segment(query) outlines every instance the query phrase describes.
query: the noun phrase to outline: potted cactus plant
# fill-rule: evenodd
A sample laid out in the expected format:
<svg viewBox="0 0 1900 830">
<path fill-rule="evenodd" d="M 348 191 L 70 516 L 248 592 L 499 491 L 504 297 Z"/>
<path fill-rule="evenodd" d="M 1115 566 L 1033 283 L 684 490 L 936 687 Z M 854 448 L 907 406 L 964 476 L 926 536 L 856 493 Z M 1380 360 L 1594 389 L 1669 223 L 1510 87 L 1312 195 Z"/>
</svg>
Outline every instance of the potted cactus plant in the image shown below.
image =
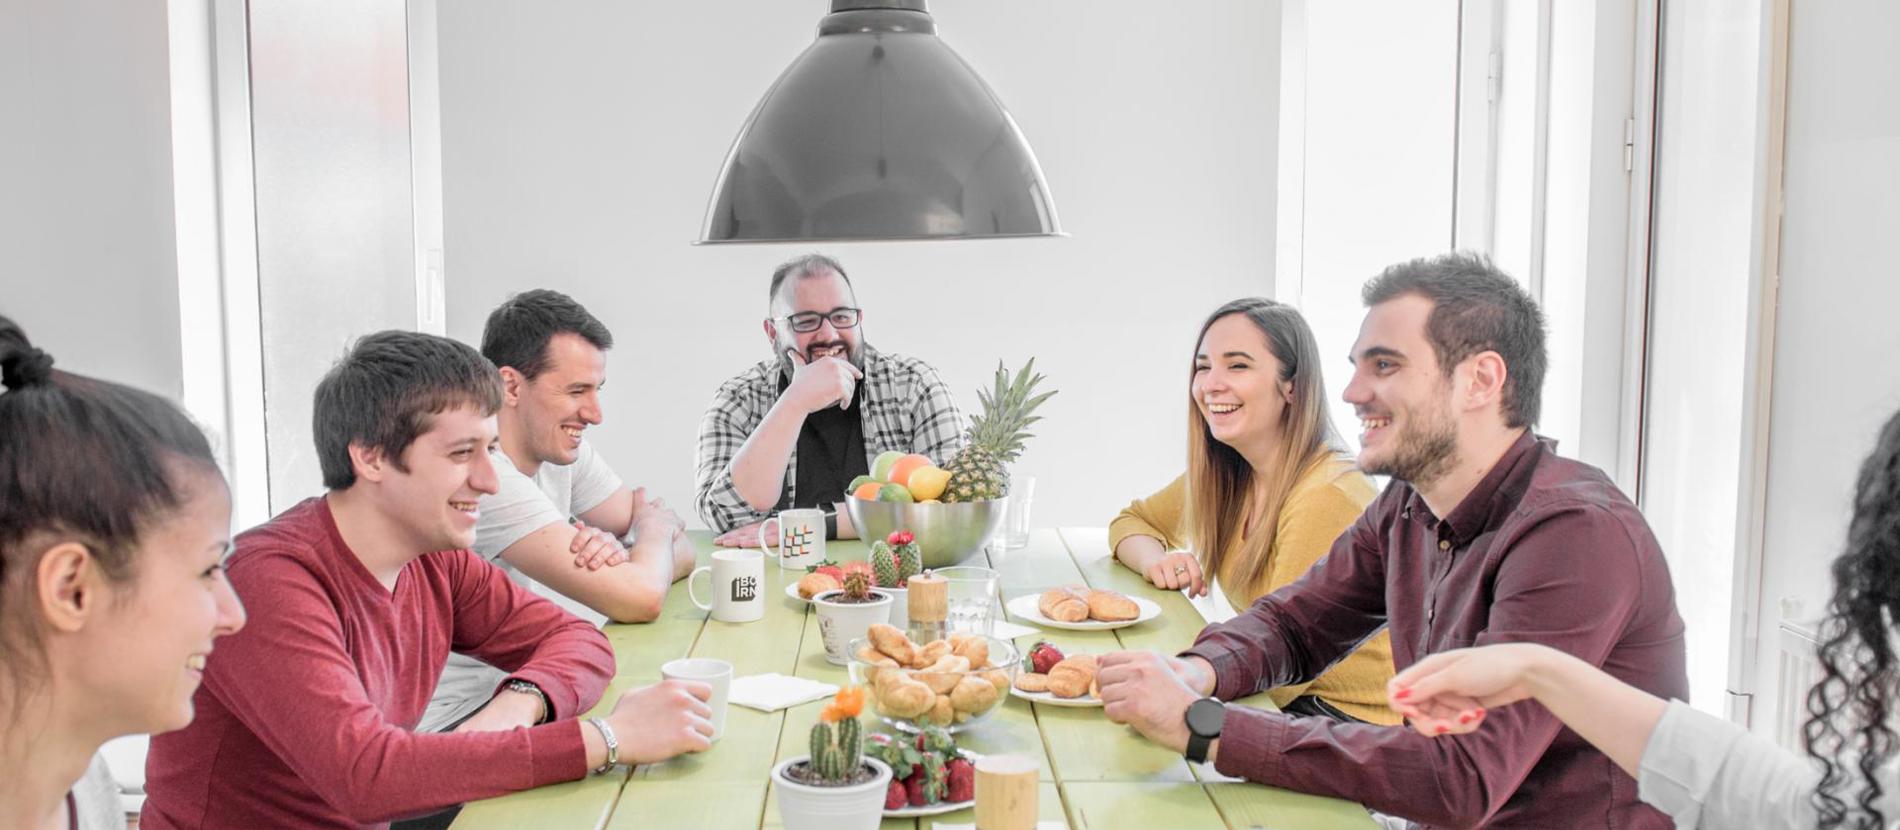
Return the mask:
<svg viewBox="0 0 1900 830">
<path fill-rule="evenodd" d="M 894 599 L 888 622 L 901 629 L 906 628 L 908 623 L 907 580 L 922 571 L 922 549 L 909 530 L 899 529 L 889 534 L 887 539 L 874 542 L 870 550 L 870 558 L 876 583 L 879 589 L 891 594 Z"/>
<path fill-rule="evenodd" d="M 864 704 L 864 688 L 854 686 L 841 689 L 822 711 L 810 735 L 811 754 L 780 762 L 772 772 L 783 827 L 787 830 L 872 830 L 879 826 L 891 771 L 883 761 L 862 755 L 863 743 L 862 730 L 858 717 Z"/>
<path fill-rule="evenodd" d="M 873 624 L 889 622 L 893 598 L 890 593 L 877 589 L 872 565 L 865 562 L 848 562 L 843 567 L 842 589 L 817 594 L 812 601 L 819 618 L 819 625 L 829 662 L 839 665 L 848 664 L 847 647 L 852 640 L 864 637 Z"/>
</svg>

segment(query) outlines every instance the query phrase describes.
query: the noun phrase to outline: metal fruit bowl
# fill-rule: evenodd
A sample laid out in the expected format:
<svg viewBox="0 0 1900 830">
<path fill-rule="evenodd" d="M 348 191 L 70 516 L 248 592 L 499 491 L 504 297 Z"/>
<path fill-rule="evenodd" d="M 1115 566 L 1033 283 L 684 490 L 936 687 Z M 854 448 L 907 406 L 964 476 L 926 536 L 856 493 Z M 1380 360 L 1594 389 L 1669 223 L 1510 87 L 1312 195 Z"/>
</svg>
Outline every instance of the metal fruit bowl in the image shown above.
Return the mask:
<svg viewBox="0 0 1900 830">
<path fill-rule="evenodd" d="M 957 564 L 977 552 L 994 536 L 1002 521 L 1005 510 L 1003 499 L 972 502 L 922 504 L 863 500 L 847 495 L 845 502 L 848 513 L 861 538 L 868 543 L 886 538 L 893 530 L 906 529 L 912 532 L 922 551 L 922 565 L 927 568 L 946 567 Z"/>
</svg>

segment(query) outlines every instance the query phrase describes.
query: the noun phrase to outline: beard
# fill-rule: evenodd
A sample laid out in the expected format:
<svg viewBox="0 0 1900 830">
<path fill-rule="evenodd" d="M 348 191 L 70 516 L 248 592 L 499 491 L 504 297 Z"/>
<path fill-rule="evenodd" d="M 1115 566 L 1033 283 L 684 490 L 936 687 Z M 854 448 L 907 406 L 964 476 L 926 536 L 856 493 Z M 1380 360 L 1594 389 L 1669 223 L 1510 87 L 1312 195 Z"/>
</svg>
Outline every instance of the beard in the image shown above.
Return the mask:
<svg viewBox="0 0 1900 830">
<path fill-rule="evenodd" d="M 1407 413 L 1404 426 L 1391 442 L 1391 448 L 1387 458 L 1367 460 L 1361 455 L 1360 468 L 1369 475 L 1385 475 L 1417 486 L 1430 483 L 1447 472 L 1455 463 L 1457 452 L 1457 431 L 1455 421 L 1442 413 L 1428 417 L 1415 410 Z"/>
<path fill-rule="evenodd" d="M 813 362 L 837 347 L 843 347 L 844 353 L 842 357 L 861 372 L 864 371 L 863 344 L 852 345 L 843 340 L 831 340 L 829 341 L 814 341 L 807 346 L 803 356 L 807 363 Z M 782 370 L 788 379 L 797 371 L 797 364 L 789 357 L 789 353 L 795 349 L 795 343 L 781 339 L 777 345 L 777 358 Z"/>
</svg>

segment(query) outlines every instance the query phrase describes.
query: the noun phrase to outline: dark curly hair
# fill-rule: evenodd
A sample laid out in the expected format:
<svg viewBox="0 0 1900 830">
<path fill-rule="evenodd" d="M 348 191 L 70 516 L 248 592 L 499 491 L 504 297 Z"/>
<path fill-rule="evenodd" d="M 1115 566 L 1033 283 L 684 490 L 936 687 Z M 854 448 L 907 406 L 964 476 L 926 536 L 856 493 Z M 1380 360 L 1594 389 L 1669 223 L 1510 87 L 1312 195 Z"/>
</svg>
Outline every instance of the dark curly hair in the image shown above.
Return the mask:
<svg viewBox="0 0 1900 830">
<path fill-rule="evenodd" d="M 1885 816 L 1873 805 L 1885 791 L 1876 770 L 1895 753 L 1895 733 L 1888 725 L 1897 678 L 1891 626 L 1900 618 L 1900 412 L 1882 426 L 1877 445 L 1860 468 L 1845 550 L 1832 566 L 1835 588 L 1822 629 L 1824 640 L 1818 654 L 1824 678 L 1809 691 L 1804 732 L 1808 754 L 1821 763 L 1825 771 L 1814 796 L 1822 830 L 1843 827 L 1872 830 L 1885 827 Z M 1849 788 L 1856 806 L 1851 810 L 1840 792 L 1849 775 L 1843 755 L 1852 755 L 1862 785 Z"/>
</svg>

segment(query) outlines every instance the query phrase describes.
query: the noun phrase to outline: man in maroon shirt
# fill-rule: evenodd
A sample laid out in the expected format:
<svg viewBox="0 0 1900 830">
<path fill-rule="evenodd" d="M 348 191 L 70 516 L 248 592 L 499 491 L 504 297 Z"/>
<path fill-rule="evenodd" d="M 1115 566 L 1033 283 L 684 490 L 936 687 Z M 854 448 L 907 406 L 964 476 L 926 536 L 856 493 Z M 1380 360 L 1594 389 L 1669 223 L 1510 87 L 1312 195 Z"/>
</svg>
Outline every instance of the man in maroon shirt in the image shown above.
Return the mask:
<svg viewBox="0 0 1900 830">
<path fill-rule="evenodd" d="M 328 494 L 306 500 L 240 537 L 227 564 L 229 579 L 251 610 L 246 630 L 222 640 L 193 699 L 198 716 L 189 728 L 156 737 L 149 750 L 145 828 L 363 827 L 544 784 L 577 779 L 613 760 L 640 764 L 710 747 L 706 684 L 669 681 L 623 694 L 609 716 L 582 722 L 574 718 L 598 700 L 615 667 L 603 633 L 520 587 L 470 551 L 480 496 L 496 491 L 489 451 L 495 443 L 500 391 L 496 369 L 469 346 L 431 335 L 391 331 L 363 337 L 318 385 L 315 408 L 317 449 Z M 468 653 L 511 673 L 489 705 L 509 716 L 484 719 L 492 731 L 415 734 L 449 651 Z"/>
<path fill-rule="evenodd" d="M 1521 704 L 1488 714 L 1486 731 L 1435 740 L 1406 729 L 1293 717 L 1219 702 L 1309 681 L 1379 630 L 1390 627 L 1395 663 L 1401 669 L 1434 652 L 1492 642 L 1536 642 L 1564 650 L 1653 695 L 1687 699 L 1683 634 L 1664 557 L 1639 511 L 1598 469 L 1557 455 L 1551 443 L 1532 434 L 1546 360 L 1542 316 L 1526 292 L 1482 257 L 1454 254 L 1392 266 L 1363 289 L 1369 310 L 1350 356 L 1356 370 L 1344 394 L 1364 423 L 1360 466 L 1395 480 L 1304 578 L 1258 601 L 1243 616 L 1206 628 L 1192 647 L 1174 659 L 1140 651 L 1104 655 L 1098 679 L 1109 717 L 1164 745 L 1212 760 L 1220 772 L 1287 789 L 1349 799 L 1430 827 L 1670 827 L 1669 818 L 1636 800 L 1636 782 L 1539 706 Z"/>
</svg>

